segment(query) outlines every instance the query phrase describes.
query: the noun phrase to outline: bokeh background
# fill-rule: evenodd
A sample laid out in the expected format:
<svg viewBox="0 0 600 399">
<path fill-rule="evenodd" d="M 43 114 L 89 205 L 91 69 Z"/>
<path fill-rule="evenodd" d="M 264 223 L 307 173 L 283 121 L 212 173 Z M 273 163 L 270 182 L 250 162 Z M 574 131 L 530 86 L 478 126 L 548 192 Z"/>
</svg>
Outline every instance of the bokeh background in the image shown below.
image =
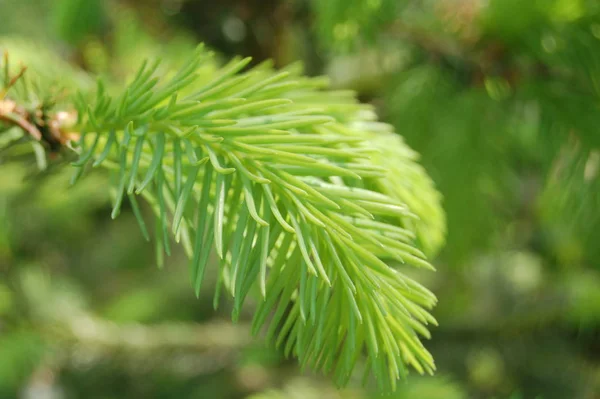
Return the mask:
<svg viewBox="0 0 600 399">
<path fill-rule="evenodd" d="M 391 124 L 422 157 L 422 161 L 443 194 L 448 223 L 447 246 L 433 261 L 439 271 L 419 278 L 440 298 L 434 313 L 440 324 L 427 344 L 439 367 L 435 377 L 411 376 L 391 398 L 442 399 L 479 398 L 600 399 L 600 109 L 600 2 L 591 0 L 0 0 L 0 40 L 31 54 L 37 48 L 51 51 L 74 65 L 117 82 L 125 80 L 145 57 L 161 56 L 177 63 L 201 40 L 225 60 L 235 55 L 252 56 L 255 63 L 271 58 L 278 67 L 302 60 L 309 75 L 328 75 L 334 87 L 356 90 L 362 100 L 376 105 L 381 119 Z M 71 188 L 68 173 L 58 168 L 36 173 L 34 163 L 12 161 L 0 155 L 0 398 L 46 399 L 95 398 L 379 398 L 374 391 L 354 380 L 348 389 L 339 391 L 326 378 L 299 370 L 295 363 L 250 334 L 246 323 L 253 310 L 249 303 L 239 323 L 231 324 L 228 305 L 213 312 L 211 291 L 196 299 L 187 280 L 186 260 L 180 251 L 168 259 L 166 270 L 156 269 L 152 246 L 143 241 L 131 211 L 111 222 L 105 175 L 93 174 Z"/>
</svg>

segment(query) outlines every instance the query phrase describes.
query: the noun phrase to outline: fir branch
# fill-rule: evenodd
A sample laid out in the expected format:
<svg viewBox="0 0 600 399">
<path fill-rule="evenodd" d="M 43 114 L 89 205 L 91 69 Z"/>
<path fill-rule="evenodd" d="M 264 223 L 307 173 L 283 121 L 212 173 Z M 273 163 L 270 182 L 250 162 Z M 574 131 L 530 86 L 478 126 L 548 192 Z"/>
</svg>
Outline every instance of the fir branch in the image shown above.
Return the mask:
<svg viewBox="0 0 600 399">
<path fill-rule="evenodd" d="M 394 390 L 398 379 L 406 376 L 408 364 L 420 373 L 432 373 L 436 366 L 418 337 L 430 337 L 426 326 L 436 321 L 428 312 L 437 300 L 431 292 L 386 262 L 398 262 L 416 267 L 432 269 L 414 238 L 428 251 L 436 250 L 444 234 L 443 217 L 439 205 L 439 197 L 425 173 L 413 162 L 415 157 L 386 125 L 375 123 L 369 107 L 358 104 L 352 93 L 321 90 L 328 85 L 322 78 L 305 78 L 295 64 L 277 73 L 267 63 L 241 73 L 249 59 L 237 60 L 200 78 L 198 70 L 212 56 L 201 46 L 177 73 L 166 73 L 159 62 L 144 63 L 128 86 L 116 96 L 99 80 L 96 89 L 73 98 L 79 121 L 70 129 L 80 132 L 75 180 L 80 177 L 86 165 L 103 166 L 113 174 L 113 218 L 119 215 L 124 195 L 129 197 L 144 236 L 150 235 L 135 196 L 142 195 L 154 213 L 157 262 L 161 267 L 170 250 L 170 239 L 181 242 L 190 259 L 190 277 L 198 296 L 212 247 L 219 257 L 219 279 L 215 296 L 215 307 L 223 290 L 233 298 L 233 319 L 237 319 L 244 300 L 252 290 L 262 297 L 252 323 L 255 334 L 265 326 L 268 339 L 304 364 L 333 375 L 340 386 L 348 382 L 356 363 L 364 357 L 382 389 Z M 400 156 L 399 163 L 390 159 Z"/>
</svg>

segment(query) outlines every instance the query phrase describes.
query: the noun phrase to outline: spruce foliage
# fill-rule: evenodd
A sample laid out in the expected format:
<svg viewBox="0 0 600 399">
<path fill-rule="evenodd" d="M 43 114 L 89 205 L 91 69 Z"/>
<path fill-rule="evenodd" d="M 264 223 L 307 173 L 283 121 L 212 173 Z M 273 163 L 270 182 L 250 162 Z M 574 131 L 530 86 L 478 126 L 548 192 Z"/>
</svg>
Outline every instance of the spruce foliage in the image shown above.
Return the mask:
<svg viewBox="0 0 600 399">
<path fill-rule="evenodd" d="M 253 332 L 266 331 L 267 338 L 304 365 L 332 374 L 339 385 L 347 383 L 359 358 L 367 357 L 365 374 L 373 373 L 382 389 L 394 390 L 397 380 L 406 376 L 409 365 L 420 373 L 432 373 L 436 366 L 420 339 L 429 337 L 428 325 L 437 323 L 429 312 L 437 300 L 432 293 L 404 272 L 410 267 L 433 269 L 424 253 L 434 254 L 443 242 L 445 230 L 439 195 L 424 170 L 416 162 L 417 156 L 388 125 L 378 122 L 371 107 L 358 103 L 353 92 L 327 90 L 327 79 L 303 77 L 300 65 L 291 65 L 277 72 L 268 62 L 248 69 L 250 58 L 234 59 L 221 68 L 214 68 L 213 55 L 201 45 L 177 71 L 157 61 L 145 61 L 125 88 L 113 89 L 100 78 L 93 90 L 81 83 L 79 92 L 59 104 L 77 118 L 67 124 L 58 118 L 60 108 L 56 103 L 32 99 L 28 88 L 13 97 L 28 100 L 30 108 L 44 108 L 48 120 L 57 120 L 64 143 L 78 153 L 73 182 L 95 168 L 104 168 L 111 174 L 112 218 L 117 218 L 125 201 L 129 201 L 144 237 L 154 242 L 158 267 L 163 267 L 174 243 L 181 243 L 190 260 L 189 270 L 192 287 L 199 296 L 206 268 L 212 266 L 211 250 L 218 256 L 219 278 L 214 291 L 214 307 L 223 295 L 233 298 L 232 319 L 237 320 L 243 303 L 252 290 L 260 298 L 253 322 Z M 141 206 L 140 197 L 149 205 L 149 213 Z M 8 65 L 4 77 L 12 76 Z"/>
</svg>

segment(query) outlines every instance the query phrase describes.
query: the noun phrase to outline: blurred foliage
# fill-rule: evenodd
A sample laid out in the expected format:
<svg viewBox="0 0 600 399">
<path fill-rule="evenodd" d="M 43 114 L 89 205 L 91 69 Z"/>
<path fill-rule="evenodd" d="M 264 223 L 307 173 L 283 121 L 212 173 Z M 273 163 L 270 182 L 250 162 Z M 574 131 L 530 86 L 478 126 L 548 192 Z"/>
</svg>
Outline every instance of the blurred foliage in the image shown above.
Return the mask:
<svg viewBox="0 0 600 399">
<path fill-rule="evenodd" d="M 68 44 L 77 46 L 88 37 L 92 36 L 96 36 L 100 34 L 105 23 L 106 13 L 101 0 L 57 0 L 53 8 L 55 29 L 59 38 Z"/>
<path fill-rule="evenodd" d="M 405 0 L 338 0 L 324 1 L 312 0 L 315 17 L 315 22 L 319 39 L 326 47 L 340 52 L 353 50 L 362 42 L 371 42 L 376 39 L 382 28 L 396 19 L 398 9 Z"/>
<path fill-rule="evenodd" d="M 172 59 L 201 39 L 225 56 L 236 54 L 253 55 L 256 61 L 274 57 L 277 66 L 301 58 L 311 73 L 327 72 L 338 87 L 356 89 L 415 148 L 443 194 L 449 227 L 447 248 L 435 259 L 436 275 L 419 276 L 441 299 L 434 313 L 440 323 L 428 345 L 439 369 L 437 376 L 421 379 L 411 375 L 396 398 L 577 398 L 600 398 L 600 255 L 596 237 L 600 234 L 599 159 L 600 6 L 596 0 L 378 0 L 328 1 L 290 0 L 209 2 L 197 0 L 105 1 L 102 15 L 87 14 L 86 40 L 69 40 L 68 19 L 51 0 L 25 0 L 0 3 L 2 15 L 10 15 L 0 27 L 1 35 L 24 36 L 57 44 L 60 54 L 92 71 L 124 78 L 141 59 L 153 53 L 167 51 Z M 161 273 L 148 266 L 152 261 L 139 236 L 130 210 L 114 223 L 106 222 L 108 207 L 101 175 L 87 180 L 66 195 L 56 184 L 67 184 L 60 174 L 36 181 L 24 167 L 1 164 L 0 187 L 0 397 L 138 397 L 373 398 L 356 380 L 348 391 L 339 391 L 321 378 L 300 373 L 277 352 L 251 344 L 205 353 L 188 350 L 132 355 L 127 346 L 108 349 L 65 338 L 63 321 L 40 322 L 40 314 L 56 312 L 33 302 L 25 283 L 27 273 L 44 276 L 58 287 L 70 286 L 82 307 L 98 321 L 143 327 L 146 335 L 165 322 L 197 327 L 214 322 L 210 292 L 196 301 L 187 291 L 186 273 Z M 79 314 L 63 303 L 57 312 Z"/>
</svg>

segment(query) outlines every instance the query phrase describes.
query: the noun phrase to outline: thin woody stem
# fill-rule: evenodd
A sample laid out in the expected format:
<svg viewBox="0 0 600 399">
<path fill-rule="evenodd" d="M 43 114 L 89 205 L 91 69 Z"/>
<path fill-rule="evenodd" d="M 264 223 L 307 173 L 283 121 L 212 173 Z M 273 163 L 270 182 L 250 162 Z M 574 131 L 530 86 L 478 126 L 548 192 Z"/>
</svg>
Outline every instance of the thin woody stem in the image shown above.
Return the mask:
<svg viewBox="0 0 600 399">
<path fill-rule="evenodd" d="M 41 141 L 42 139 L 42 135 L 39 129 L 32 123 L 22 116 L 12 113 L 6 113 L 2 111 L 0 106 L 0 120 L 5 122 L 19 127 L 30 135 L 36 140 Z"/>
<path fill-rule="evenodd" d="M 6 96 L 10 88 L 15 85 L 18 80 L 22 78 L 27 69 L 27 67 L 21 64 L 21 68 L 18 73 L 11 77 L 10 78 L 9 72 L 9 68 L 8 53 L 5 52 L 4 57 L 4 87 L 0 91 L 0 100 L 3 100 Z"/>
<path fill-rule="evenodd" d="M 23 76 L 27 69 L 27 67 L 25 66 L 21 66 L 21 68 L 19 72 L 11 78 L 7 85 L 6 84 L 5 90 L 7 90 L 14 85 L 15 85 L 18 80 Z"/>
<path fill-rule="evenodd" d="M 6 96 L 10 88 L 15 85 L 18 80 L 22 78 L 27 69 L 27 66 L 22 66 L 18 73 L 11 77 L 9 74 L 9 59 L 8 52 L 4 52 L 4 86 L 0 91 L 0 120 L 12 125 L 19 127 L 35 139 L 41 141 L 43 137 L 41 132 L 36 125 L 28 120 L 28 116 L 26 112 L 19 112 L 20 110 L 14 101 L 8 100 L 7 101 Z"/>
</svg>

